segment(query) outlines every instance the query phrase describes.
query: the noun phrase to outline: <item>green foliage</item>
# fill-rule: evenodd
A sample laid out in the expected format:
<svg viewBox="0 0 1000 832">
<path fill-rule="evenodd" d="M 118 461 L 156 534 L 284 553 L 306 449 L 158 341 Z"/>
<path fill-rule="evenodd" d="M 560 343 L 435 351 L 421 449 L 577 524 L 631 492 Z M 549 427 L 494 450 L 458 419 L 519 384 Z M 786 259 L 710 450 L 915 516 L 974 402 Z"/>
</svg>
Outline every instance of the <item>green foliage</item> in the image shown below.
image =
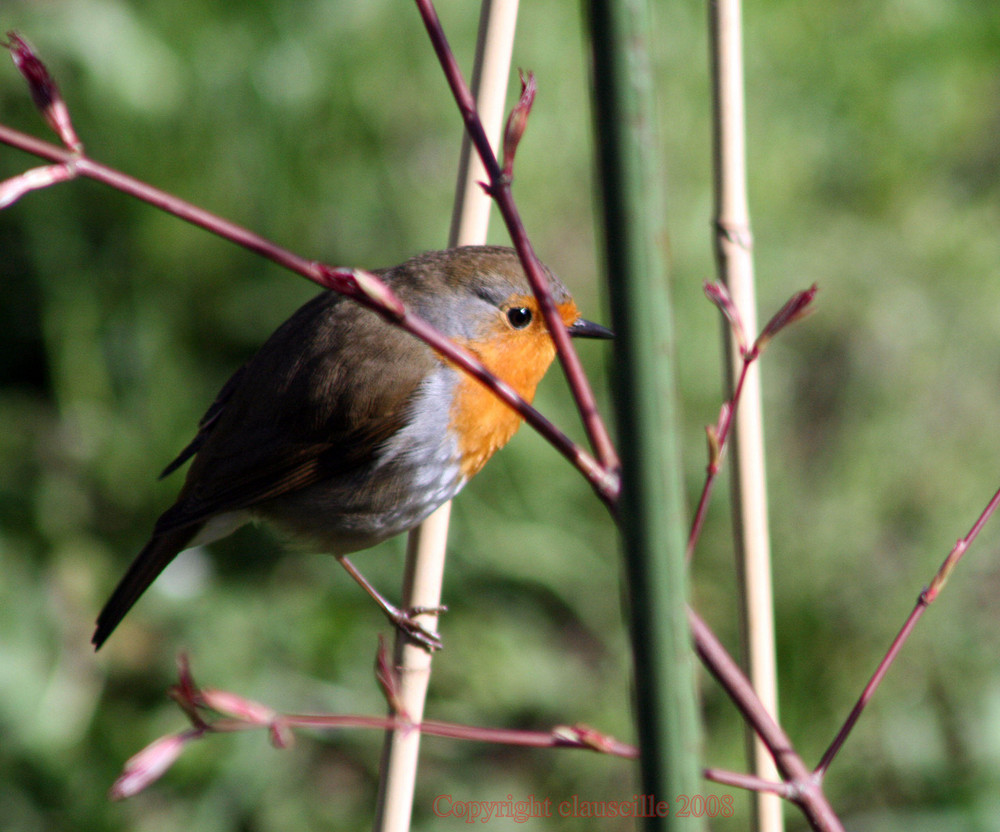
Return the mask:
<svg viewBox="0 0 1000 832">
<path fill-rule="evenodd" d="M 88 182 L 30 195 L 0 215 L 0 822 L 2 830 L 368 829 L 381 737 L 364 731 L 302 737 L 292 750 L 272 751 L 262 736 L 214 737 L 189 749 L 169 775 L 142 797 L 110 805 L 103 795 L 128 755 L 184 721 L 165 696 L 177 651 L 189 651 L 196 679 L 291 711 L 383 712 L 370 671 L 380 617 L 329 558 L 285 552 L 267 533 L 251 530 L 176 563 L 96 658 L 87 645 L 96 611 L 180 483 L 156 481 L 226 377 L 314 288 L 206 234 Z M 1000 7 L 988 2 L 792 3 L 768 0 L 746 10 L 751 191 L 762 314 L 778 308 L 794 290 L 819 282 L 818 313 L 776 339 L 763 358 L 784 722 L 808 761 L 817 759 L 923 585 L 996 488 L 1000 435 L 993 427 L 1000 377 L 1000 261 L 996 55 L 1000 46 Z M 0 29 L 16 28 L 40 50 L 59 82 L 90 154 L 317 259 L 375 267 L 445 243 L 461 126 L 414 9 L 401 2 L 138 3 L 118 0 L 7 1 L 0 11 Z M 442 651 L 438 658 L 428 716 L 480 724 L 539 726 L 580 721 L 629 739 L 629 677 L 613 528 L 587 487 L 536 437 L 524 431 L 457 500 Z M 926 618 L 827 778 L 831 798 L 854 829 L 992 829 L 1000 747 L 997 723 L 996 531 L 989 527 Z M 710 272 L 709 108 L 704 10 L 662 6 L 661 90 L 688 485 L 696 495 L 704 467 L 702 425 L 715 419 L 720 393 L 717 313 L 700 294 Z M 589 316 L 601 320 L 594 250 L 586 56 L 575 3 L 524 4 L 514 63 L 536 72 L 541 90 L 518 159 L 516 193 L 540 254 L 569 284 Z M 627 799 L 635 791 L 632 764 L 588 754 L 509 750 L 428 739 L 417 803 L 420 829 L 448 825 L 430 813 L 433 797 Z M 698 605 L 733 645 L 737 640 L 722 487 L 694 566 Z M 707 758 L 715 765 L 741 767 L 742 727 L 721 693 L 705 684 Z M 45 136 L 15 72 L 0 68 L 0 121 Z M 478 4 L 449 2 L 440 11 L 463 66 L 470 66 Z M 370 578 L 395 596 L 401 564 L 399 541 L 357 559 Z M 538 403 L 577 434 L 563 385 L 552 374 Z M 35 162 L 0 147 L 0 178 Z M 735 820 L 712 828 L 746 828 L 747 804 L 737 793 Z M 582 345 L 599 375 L 601 346 Z M 563 821 L 552 828 L 593 828 L 592 821 Z"/>
</svg>

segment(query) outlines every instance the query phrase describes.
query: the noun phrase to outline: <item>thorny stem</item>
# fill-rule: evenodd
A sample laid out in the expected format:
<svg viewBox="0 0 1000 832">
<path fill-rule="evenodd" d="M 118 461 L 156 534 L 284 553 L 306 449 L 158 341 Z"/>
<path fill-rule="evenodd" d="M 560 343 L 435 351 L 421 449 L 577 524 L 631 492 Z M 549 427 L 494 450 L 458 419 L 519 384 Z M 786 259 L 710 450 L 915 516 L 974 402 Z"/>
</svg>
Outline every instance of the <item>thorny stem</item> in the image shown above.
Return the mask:
<svg viewBox="0 0 1000 832">
<path fill-rule="evenodd" d="M 844 723 L 815 769 L 815 775 L 822 779 L 859 718 L 922 615 L 944 587 L 951 573 L 984 526 L 1000 505 L 1000 489 L 993 496 L 966 536 L 958 540 L 937 571 L 929 586 L 920 593 L 914 607 L 879 664 Z"/>
<path fill-rule="evenodd" d="M 432 0 L 415 0 L 417 6 L 456 102 L 471 140 L 481 159 L 490 181 L 486 188 L 495 201 L 524 267 L 557 348 L 557 353 L 580 412 L 589 441 L 608 477 L 617 478 L 619 460 L 607 429 L 600 416 L 592 390 L 579 358 L 552 299 L 547 280 L 538 262 L 512 195 L 510 177 L 505 175 L 490 144 L 477 112 L 474 97 L 463 76 L 445 35 Z"/>
<path fill-rule="evenodd" d="M 335 270 L 316 261 L 306 259 L 236 224 L 134 178 L 82 156 L 0 124 L 0 142 L 59 164 L 72 165 L 76 174 L 105 184 L 239 245 L 324 287 L 339 291 L 388 318 L 426 343 L 470 374 L 516 411 L 584 475 L 600 498 L 612 509 L 617 500 L 618 478 L 485 367 L 479 360 L 421 319 L 405 310 L 400 302 L 375 276 L 361 271 Z"/>
</svg>

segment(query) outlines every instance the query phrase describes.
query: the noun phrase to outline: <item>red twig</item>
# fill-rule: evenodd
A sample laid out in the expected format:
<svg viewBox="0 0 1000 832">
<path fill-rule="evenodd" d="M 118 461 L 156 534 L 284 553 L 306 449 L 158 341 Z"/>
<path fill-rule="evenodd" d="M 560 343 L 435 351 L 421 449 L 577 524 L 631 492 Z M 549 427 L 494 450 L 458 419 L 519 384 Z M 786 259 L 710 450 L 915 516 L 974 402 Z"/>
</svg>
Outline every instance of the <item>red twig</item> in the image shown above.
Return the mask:
<svg viewBox="0 0 1000 832">
<path fill-rule="evenodd" d="M 619 463 L 616 451 L 598 410 L 592 390 L 579 358 L 552 299 L 547 280 L 531 245 L 511 192 L 511 177 L 500 166 L 477 113 L 474 96 L 466 83 L 445 35 L 432 0 L 415 0 L 472 142 L 482 161 L 490 181 L 485 187 L 496 203 L 524 267 L 557 348 L 557 352 L 576 402 L 590 442 L 607 476 L 617 480 Z M 531 76 L 523 85 L 521 102 L 512 115 L 513 129 L 509 120 L 505 152 L 508 164 L 512 166 L 514 151 L 521 136 L 534 93 Z"/>
<path fill-rule="evenodd" d="M 200 689 L 194 683 L 186 657 L 179 657 L 179 680 L 170 693 L 192 723 L 191 728 L 159 738 L 128 760 L 110 792 L 113 799 L 130 797 L 149 786 L 165 773 L 189 743 L 208 734 L 267 729 L 273 745 L 284 749 L 292 744 L 291 728 L 327 730 L 346 728 L 417 730 L 429 735 L 461 740 L 541 748 L 576 748 L 631 759 L 637 756 L 637 748 L 583 725 L 558 726 L 547 732 L 470 726 L 436 720 L 426 720 L 416 726 L 405 715 L 387 716 L 306 714 L 280 714 L 267 706 L 232 693 L 215 689 Z M 750 775 L 717 769 L 705 769 L 703 773 L 707 780 L 744 789 L 773 792 L 793 800 L 798 792 L 793 784 L 769 781 Z M 386 660 L 385 648 L 380 646 L 376 671 L 390 700 L 394 674 Z"/>
<path fill-rule="evenodd" d="M 57 166 L 71 166 L 75 176 L 82 176 L 105 184 L 228 240 L 320 285 L 343 293 L 381 314 L 426 343 L 471 374 L 515 410 L 585 476 L 605 503 L 613 507 L 617 499 L 618 479 L 505 383 L 492 374 L 478 359 L 408 310 L 375 275 L 359 270 L 337 269 L 302 257 L 238 225 L 134 178 L 82 156 L 0 124 L 0 142 L 53 162 Z"/>
<path fill-rule="evenodd" d="M 702 530 L 707 514 L 707 507 L 719 473 L 727 446 L 734 415 L 742 394 L 745 381 L 753 359 L 748 359 L 745 354 L 740 374 L 731 399 L 722 406 L 718 420 L 715 425 L 711 425 L 706 428 L 709 447 L 709 459 L 706 471 L 706 477 L 692 523 L 687 544 L 686 555 L 690 561 Z"/>
<path fill-rule="evenodd" d="M 934 602 L 958 563 L 984 526 L 1000 505 L 1000 489 L 993 496 L 966 536 L 958 540 L 937 571 L 929 586 L 920 593 L 915 605 L 867 684 L 843 725 L 824 754 L 814 772 L 818 778 L 824 777 L 831 763 L 841 748 L 917 623 L 930 604 Z"/>
<path fill-rule="evenodd" d="M 79 176 L 95 179 L 229 240 L 315 282 L 350 296 L 411 332 L 470 373 L 514 409 L 579 469 L 610 509 L 614 510 L 619 488 L 617 458 L 569 336 L 549 292 L 547 280 L 530 247 L 510 194 L 509 179 L 499 168 L 477 114 L 472 93 L 464 83 L 432 7 L 426 3 L 435 23 L 427 25 L 472 136 L 490 176 L 491 188 L 510 227 L 527 274 L 538 299 L 600 461 L 596 461 L 478 361 L 425 322 L 405 311 L 402 304 L 374 275 L 357 271 L 350 274 L 303 258 L 209 212 L 87 158 L 71 124 L 66 107 L 50 74 L 27 42 L 11 31 L 5 44 L 29 86 L 34 102 L 69 149 L 65 150 L 0 125 L 0 141 L 56 163 L 0 183 L 0 209 L 28 192 Z M 535 91 L 533 80 L 525 81 L 521 100 L 509 118 L 505 138 L 507 166 L 512 167 L 515 151 L 525 128 Z"/>
<path fill-rule="evenodd" d="M 194 684 L 186 657 L 179 658 L 179 681 L 171 690 L 171 695 L 192 722 L 192 728 L 159 738 L 128 760 L 110 792 L 113 799 L 130 797 L 149 786 L 167 771 L 188 744 L 209 734 L 265 729 L 269 732 L 272 744 L 281 749 L 292 744 L 292 728 L 332 729 L 339 728 L 361 728 L 381 730 L 418 730 L 425 734 L 462 740 L 544 748 L 572 748 L 627 758 L 636 758 L 638 749 L 584 725 L 558 726 L 547 732 L 478 727 L 427 719 L 417 725 L 402 715 L 388 716 L 281 714 L 265 705 L 226 691 L 199 688 Z M 378 673 L 384 684 L 389 680 L 381 678 L 388 669 L 380 664 Z M 380 663 L 385 650 L 380 644 Z"/>
<path fill-rule="evenodd" d="M 793 787 L 787 783 L 768 780 L 753 775 L 712 768 L 703 770 L 703 775 L 706 780 L 747 790 L 759 792 L 770 792 L 790 800 L 795 793 Z"/>
<path fill-rule="evenodd" d="M 706 428 L 709 446 L 709 459 L 706 477 L 692 523 L 687 545 L 687 558 L 691 558 L 705 520 L 708 503 L 723 460 L 734 418 L 751 364 L 758 359 L 770 340 L 787 326 L 811 313 L 817 289 L 815 284 L 807 290 L 795 293 L 768 322 L 752 345 L 748 345 L 747 338 L 739 313 L 724 284 L 709 282 L 703 288 L 710 301 L 717 306 L 727 319 L 742 357 L 742 367 L 731 398 L 722 406 L 717 423 Z"/>
<path fill-rule="evenodd" d="M 747 678 L 707 625 L 694 611 L 689 609 L 688 618 L 698 653 L 704 664 L 725 689 L 740 711 L 768 748 L 782 777 L 786 780 L 789 790 L 787 797 L 800 807 L 813 828 L 825 832 L 843 831 L 843 827 L 823 793 L 819 780 L 806 766 L 795 750 L 786 734 L 760 702 Z"/>
</svg>

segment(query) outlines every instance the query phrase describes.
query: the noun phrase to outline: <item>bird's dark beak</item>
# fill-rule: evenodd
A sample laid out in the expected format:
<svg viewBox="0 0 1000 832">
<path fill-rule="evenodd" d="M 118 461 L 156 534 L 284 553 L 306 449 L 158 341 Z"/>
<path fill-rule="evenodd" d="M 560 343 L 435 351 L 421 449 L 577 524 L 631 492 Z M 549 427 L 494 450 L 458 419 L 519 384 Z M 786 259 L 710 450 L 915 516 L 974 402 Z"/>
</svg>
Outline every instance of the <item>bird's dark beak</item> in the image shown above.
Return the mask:
<svg viewBox="0 0 1000 832">
<path fill-rule="evenodd" d="M 567 327 L 568 332 L 572 337 L 610 339 L 614 338 L 614 333 L 606 327 L 591 321 L 579 317 L 575 322 Z"/>
</svg>

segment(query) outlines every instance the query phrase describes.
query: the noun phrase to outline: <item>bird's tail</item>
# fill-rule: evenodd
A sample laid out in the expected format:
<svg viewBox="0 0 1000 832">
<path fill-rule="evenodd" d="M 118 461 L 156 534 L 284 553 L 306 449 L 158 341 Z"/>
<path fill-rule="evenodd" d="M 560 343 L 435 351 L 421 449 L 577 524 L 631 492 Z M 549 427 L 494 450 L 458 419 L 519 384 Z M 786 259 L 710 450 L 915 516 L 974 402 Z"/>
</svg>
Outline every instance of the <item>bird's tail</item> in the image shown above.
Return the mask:
<svg viewBox="0 0 1000 832">
<path fill-rule="evenodd" d="M 96 627 L 92 640 L 96 650 L 100 648 L 138 599 L 181 550 L 185 549 L 202 527 L 200 523 L 163 532 L 155 533 L 131 565 L 98 616 Z"/>
</svg>

